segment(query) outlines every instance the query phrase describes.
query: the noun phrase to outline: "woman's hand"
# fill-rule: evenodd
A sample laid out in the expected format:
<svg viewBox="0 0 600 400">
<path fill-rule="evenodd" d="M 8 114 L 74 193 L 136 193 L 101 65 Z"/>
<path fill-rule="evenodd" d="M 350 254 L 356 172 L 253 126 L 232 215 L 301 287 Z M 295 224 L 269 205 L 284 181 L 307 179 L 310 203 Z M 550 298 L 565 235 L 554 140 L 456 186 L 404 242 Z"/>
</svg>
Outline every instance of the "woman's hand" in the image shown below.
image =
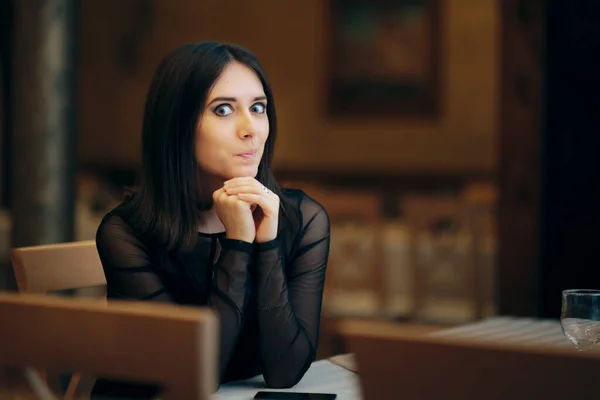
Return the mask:
<svg viewBox="0 0 600 400">
<path fill-rule="evenodd" d="M 225 227 L 227 238 L 244 241 L 250 243 L 254 242 L 256 235 L 256 230 L 251 207 L 251 203 L 239 198 L 237 195 L 231 195 L 227 193 L 223 187 L 213 193 L 213 199 L 215 208 L 217 215 Z"/>
<path fill-rule="evenodd" d="M 269 190 L 253 177 L 238 177 L 225 182 L 224 189 L 227 194 L 231 196 L 237 196 L 238 199 L 258 207 L 253 212 L 256 235 L 255 238 L 257 242 L 267 242 L 276 238 L 277 236 L 280 199 L 276 194 Z"/>
</svg>

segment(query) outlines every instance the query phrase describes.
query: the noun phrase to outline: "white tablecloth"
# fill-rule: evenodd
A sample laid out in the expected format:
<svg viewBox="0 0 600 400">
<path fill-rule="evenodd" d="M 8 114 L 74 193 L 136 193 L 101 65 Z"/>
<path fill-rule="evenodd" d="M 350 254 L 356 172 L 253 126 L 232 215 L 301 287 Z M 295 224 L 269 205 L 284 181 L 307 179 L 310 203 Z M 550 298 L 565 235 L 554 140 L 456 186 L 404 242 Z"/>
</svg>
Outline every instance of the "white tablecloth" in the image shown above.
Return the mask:
<svg viewBox="0 0 600 400">
<path fill-rule="evenodd" d="M 336 400 L 358 400 L 362 399 L 360 388 L 358 375 L 339 366 L 338 366 L 327 360 L 322 360 L 313 363 L 301 381 L 295 387 L 288 389 L 277 390 L 287 392 L 328 393 L 336 393 L 338 396 Z M 222 385 L 214 398 L 217 399 L 240 399 L 248 400 L 252 399 L 257 392 L 263 390 L 275 390 L 266 388 L 262 376 L 258 376 L 247 380 L 229 383 Z"/>
<path fill-rule="evenodd" d="M 427 335 L 433 337 L 454 338 L 464 340 L 470 340 L 474 342 L 491 342 L 507 344 L 530 345 L 534 345 L 572 348 L 573 346 L 563 334 L 559 321 L 530 318 L 503 316 L 489 318 L 455 327 L 438 331 Z"/>
</svg>

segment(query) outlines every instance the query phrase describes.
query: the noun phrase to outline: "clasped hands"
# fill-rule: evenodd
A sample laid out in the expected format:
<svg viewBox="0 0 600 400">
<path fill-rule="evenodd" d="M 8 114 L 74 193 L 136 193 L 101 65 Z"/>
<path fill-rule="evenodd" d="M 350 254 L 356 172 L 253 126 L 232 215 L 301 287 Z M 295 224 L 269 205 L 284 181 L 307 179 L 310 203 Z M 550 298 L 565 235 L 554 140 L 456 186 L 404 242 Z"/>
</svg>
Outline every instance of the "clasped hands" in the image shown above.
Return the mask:
<svg viewBox="0 0 600 400">
<path fill-rule="evenodd" d="M 279 206 L 280 200 L 276 194 L 266 188 L 253 177 L 238 177 L 226 181 L 223 187 L 213 192 L 213 199 L 217 215 L 225 227 L 227 238 L 245 241 L 251 243 L 255 241 L 263 243 L 277 238 Z"/>
</svg>

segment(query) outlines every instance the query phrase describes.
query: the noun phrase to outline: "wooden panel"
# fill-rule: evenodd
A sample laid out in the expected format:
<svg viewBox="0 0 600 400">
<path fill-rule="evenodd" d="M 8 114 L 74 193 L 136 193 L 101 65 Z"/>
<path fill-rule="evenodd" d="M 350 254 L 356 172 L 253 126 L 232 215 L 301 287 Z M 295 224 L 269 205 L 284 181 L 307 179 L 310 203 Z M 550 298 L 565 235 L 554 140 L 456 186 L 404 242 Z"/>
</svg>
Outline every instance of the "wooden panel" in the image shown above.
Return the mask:
<svg viewBox="0 0 600 400">
<path fill-rule="evenodd" d="M 538 399 L 589 398 L 591 393 L 597 392 L 597 371 L 600 366 L 599 352 L 577 352 L 572 348 L 525 345 L 517 343 L 477 342 L 462 338 L 448 338 L 429 336 L 415 336 L 392 326 L 386 327 L 366 321 L 348 321 L 340 326 L 341 335 L 347 340 L 350 349 L 356 356 L 364 395 L 366 399 L 480 399 Z"/>
<path fill-rule="evenodd" d="M 102 377 L 160 383 L 166 385 L 163 399 L 209 399 L 217 386 L 217 376 L 218 322 L 215 314 L 208 309 L 179 307 L 165 304 L 152 304 L 140 302 L 112 302 L 107 305 L 99 301 L 63 299 L 37 295 L 0 294 L 0 344 L 0 365 L 16 367 L 34 366 L 53 371 L 80 371 Z"/>
<path fill-rule="evenodd" d="M 541 174 L 540 165 L 541 136 L 542 46 L 541 40 L 542 30 L 542 0 L 523 1 L 507 0 L 501 3 L 502 32 L 501 57 L 500 161 L 499 241 L 500 245 L 499 264 L 499 310 L 500 314 L 533 315 L 538 312 L 539 244 L 540 220 L 539 214 Z"/>
<path fill-rule="evenodd" d="M 445 58 L 441 70 L 441 117 L 437 120 L 422 118 L 408 121 L 396 118 L 363 118 L 367 110 L 357 118 L 332 118 L 326 113 L 327 83 L 326 59 L 328 50 L 323 39 L 328 28 L 326 15 L 327 1 L 319 0 L 271 2 L 266 8 L 244 0 L 232 0 L 227 5 L 237 13 L 223 13 L 221 2 L 216 0 L 179 2 L 176 7 L 165 1 L 124 0 L 118 2 L 82 1 L 81 80 L 80 161 L 89 164 L 132 166 L 140 161 L 140 136 L 144 98 L 153 72 L 160 58 L 173 48 L 187 42 L 217 39 L 242 44 L 255 53 L 269 74 L 276 97 L 280 127 L 275 163 L 278 168 L 294 170 L 305 169 L 352 171 L 360 170 L 405 172 L 474 171 L 494 172 L 496 168 L 497 59 L 498 25 L 497 0 L 489 1 L 473 0 L 445 1 L 442 10 L 441 52 Z M 123 44 L 134 45 L 130 58 L 123 57 Z"/>
<path fill-rule="evenodd" d="M 11 202 L 10 181 L 10 167 L 11 163 L 10 150 L 11 136 L 9 133 L 11 130 L 13 103 L 11 99 L 10 89 L 12 80 L 12 61 L 9 56 L 12 52 L 13 42 L 14 18 L 12 17 L 14 8 L 14 1 L 0 1 L 0 205 L 3 207 L 9 207 Z"/>
</svg>

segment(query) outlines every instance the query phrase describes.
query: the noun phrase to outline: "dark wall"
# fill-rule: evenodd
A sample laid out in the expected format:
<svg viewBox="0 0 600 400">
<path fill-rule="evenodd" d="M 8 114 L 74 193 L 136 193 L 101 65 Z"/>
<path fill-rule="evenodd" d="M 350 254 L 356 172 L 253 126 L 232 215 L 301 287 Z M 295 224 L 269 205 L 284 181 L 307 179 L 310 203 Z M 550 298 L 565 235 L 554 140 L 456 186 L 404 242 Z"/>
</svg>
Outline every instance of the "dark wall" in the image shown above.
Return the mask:
<svg viewBox="0 0 600 400">
<path fill-rule="evenodd" d="M 0 121 L 0 175 L 0 207 L 10 207 L 10 150 L 9 152 L 11 140 L 9 134 L 11 127 L 12 110 L 11 106 L 12 102 L 10 97 L 11 77 L 12 66 L 10 54 L 11 54 L 13 21 L 12 17 L 13 13 L 13 0 L 0 0 L 0 79 L 2 90 L 0 90 L 0 106 L 3 108 L 1 114 L 3 118 Z"/>
<path fill-rule="evenodd" d="M 541 300 L 541 315 L 545 317 L 558 317 L 560 312 L 561 290 L 569 288 L 600 288 L 600 50 L 600 2 L 596 0 L 579 0 L 573 1 L 551 0 L 546 3 L 546 70 L 543 121 L 542 152 L 541 257 L 542 272 L 540 276 Z"/>
</svg>

